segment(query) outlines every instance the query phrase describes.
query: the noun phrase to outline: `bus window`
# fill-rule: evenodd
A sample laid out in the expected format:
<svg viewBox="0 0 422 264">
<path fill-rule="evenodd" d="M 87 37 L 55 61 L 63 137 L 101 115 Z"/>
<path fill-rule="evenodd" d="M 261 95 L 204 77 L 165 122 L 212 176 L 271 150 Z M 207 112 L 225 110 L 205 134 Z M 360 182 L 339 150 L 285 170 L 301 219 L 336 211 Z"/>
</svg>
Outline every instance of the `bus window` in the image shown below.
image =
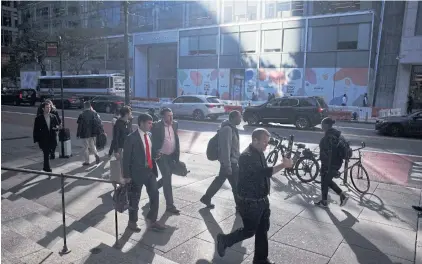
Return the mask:
<svg viewBox="0 0 422 264">
<path fill-rule="evenodd" d="M 40 88 L 52 88 L 52 80 L 50 79 L 41 79 L 43 80 L 39 80 L 39 84 Z"/>
</svg>

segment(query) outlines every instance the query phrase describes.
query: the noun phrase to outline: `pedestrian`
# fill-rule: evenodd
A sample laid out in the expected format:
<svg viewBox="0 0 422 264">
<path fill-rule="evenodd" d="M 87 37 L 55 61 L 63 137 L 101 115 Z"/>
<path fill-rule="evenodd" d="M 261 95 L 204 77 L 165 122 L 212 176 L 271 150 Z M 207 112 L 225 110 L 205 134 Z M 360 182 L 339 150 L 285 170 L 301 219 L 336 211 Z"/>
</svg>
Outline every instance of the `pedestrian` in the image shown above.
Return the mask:
<svg viewBox="0 0 422 264">
<path fill-rule="evenodd" d="M 173 113 L 170 108 L 164 107 L 159 114 L 163 117 L 160 121 L 154 123 L 152 130 L 152 140 L 153 146 L 152 150 L 153 157 L 155 157 L 162 176 L 160 180 L 157 181 L 158 189 L 163 187 L 164 196 L 166 200 L 166 211 L 173 214 L 180 214 L 180 211 L 175 207 L 172 190 L 172 175 L 175 164 L 179 162 L 180 154 L 180 144 L 178 134 L 178 123 L 173 120 Z"/>
<path fill-rule="evenodd" d="M 268 97 L 267 101 L 270 102 L 272 99 L 272 94 L 270 93 L 268 93 Z"/>
<path fill-rule="evenodd" d="M 327 117 L 322 120 L 321 125 L 322 129 L 325 133 L 319 144 L 320 151 L 321 169 L 321 200 L 314 204 L 324 208 L 328 208 L 328 188 L 330 188 L 340 196 L 340 206 L 344 206 L 349 198 L 333 180 L 333 178 L 339 174 L 339 171 L 343 163 L 343 159 L 341 156 L 339 147 L 339 142 L 341 139 L 341 132 L 332 127 L 336 122 L 330 117 Z"/>
<path fill-rule="evenodd" d="M 50 112 L 52 114 L 55 116 L 59 124 L 59 130 L 61 127 L 61 119 L 59 114 L 55 106 L 51 100 L 49 99 L 48 99 L 44 101 L 44 102 L 49 104 L 51 109 Z M 44 114 L 44 110 L 41 104 L 37 111 L 37 115 L 42 115 Z M 55 159 L 55 155 L 56 147 L 51 149 L 50 158 L 51 159 Z"/>
<path fill-rule="evenodd" d="M 124 142 L 126 138 L 132 131 L 130 121 L 133 117 L 132 114 L 132 110 L 130 106 L 123 106 L 119 111 L 119 115 L 120 117 L 116 120 L 114 125 L 113 128 L 113 137 L 111 150 L 112 154 L 114 152 L 116 159 L 120 159 L 123 150 L 124 144 Z"/>
<path fill-rule="evenodd" d="M 93 109 L 89 101 L 84 101 L 84 108 L 83 112 L 79 116 L 77 122 L 78 126 L 77 131 L 77 138 L 81 138 L 83 140 L 84 148 L 84 161 L 83 166 L 88 166 L 90 163 L 90 158 L 89 160 L 90 153 L 94 154 L 96 162 L 96 164 L 100 164 L 100 158 L 97 151 L 96 144 L 96 139 L 97 135 L 101 132 L 102 127 L 101 120 L 98 115 Z"/>
<path fill-rule="evenodd" d="M 114 150 L 114 145 L 113 145 L 115 141 L 114 140 L 114 127 L 117 121 L 120 117 L 120 112 L 121 108 L 120 110 L 116 109 L 114 113 L 114 115 L 111 122 L 112 122 L 113 132 L 112 137 L 112 141 L 110 145 L 110 148 L 108 154 L 108 155 L 110 159 L 112 155 Z"/>
<path fill-rule="evenodd" d="M 408 95 L 407 106 L 407 114 L 410 115 L 412 113 L 413 109 L 413 97 L 410 95 Z"/>
<path fill-rule="evenodd" d="M 283 162 L 273 167 L 268 167 L 264 154 L 270 138 L 270 134 L 266 129 L 258 128 L 252 132 L 252 142 L 243 152 L 239 158 L 239 177 L 237 187 L 239 213 L 243 222 L 243 228 L 238 229 L 227 235 L 221 234 L 217 234 L 217 252 L 222 258 L 225 254 L 225 249 L 235 244 L 251 237 L 255 235 L 255 247 L 253 263 L 263 263 L 268 264 L 273 263 L 268 258 L 268 239 L 267 235 L 270 225 L 270 208 L 268 196 L 270 192 L 270 177 L 284 168 L 291 168 L 293 163 L 290 159 L 283 158 Z"/>
<path fill-rule="evenodd" d="M 51 114 L 51 105 L 44 101 L 41 105 L 44 114 L 36 116 L 33 131 L 33 135 L 34 143 L 38 143 L 39 147 L 43 152 L 44 161 L 43 166 L 43 170 L 47 172 L 52 172 L 50 165 L 50 155 L 53 149 L 55 149 L 57 145 L 57 131 L 60 125 L 59 122 L 54 114 Z"/>
<path fill-rule="evenodd" d="M 347 96 L 345 93 L 342 98 L 342 104 L 340 105 L 345 106 L 347 105 Z"/>
<path fill-rule="evenodd" d="M 367 107 L 368 105 L 368 96 L 366 92 L 363 99 L 363 107 Z"/>
<path fill-rule="evenodd" d="M 157 122 L 159 121 L 159 117 L 155 114 L 155 109 L 153 108 L 149 108 L 147 114 L 148 114 L 153 118 L 153 122 Z"/>
<path fill-rule="evenodd" d="M 157 221 L 159 204 L 159 195 L 157 183 L 157 179 L 158 174 L 157 167 L 154 160 L 153 161 L 152 150 L 153 145 L 149 133 L 152 127 L 152 117 L 146 113 L 141 113 L 138 118 L 138 129 L 131 133 L 126 139 L 124 143 L 123 154 L 123 178 L 129 185 L 129 217 L 128 228 L 139 233 L 140 229 L 137 223 L 138 219 L 139 203 L 142 187 L 145 186 L 148 194 L 150 203 L 149 207 L 150 209 L 146 217 L 148 221 L 149 228 L 159 231 L 166 229 L 166 227 Z"/>
<path fill-rule="evenodd" d="M 237 200 L 236 189 L 236 184 L 240 167 L 238 165 L 240 153 L 239 134 L 237 127 L 241 121 L 241 115 L 239 111 L 234 110 L 229 113 L 229 119 L 222 122 L 220 130 L 218 132 L 218 160 L 220 163 L 220 168 L 218 176 L 216 177 L 208 188 L 205 194 L 199 200 L 209 208 L 214 208 L 214 206 L 211 202 L 211 200 L 227 179 L 231 186 L 235 201 Z"/>
</svg>

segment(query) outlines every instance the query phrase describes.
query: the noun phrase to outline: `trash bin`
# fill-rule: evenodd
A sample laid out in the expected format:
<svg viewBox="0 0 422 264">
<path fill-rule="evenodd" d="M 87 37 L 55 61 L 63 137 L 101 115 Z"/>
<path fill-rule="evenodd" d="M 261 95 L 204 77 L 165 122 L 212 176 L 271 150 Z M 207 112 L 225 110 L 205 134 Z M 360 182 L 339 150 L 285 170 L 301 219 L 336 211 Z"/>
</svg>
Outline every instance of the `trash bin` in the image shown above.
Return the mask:
<svg viewBox="0 0 422 264">
<path fill-rule="evenodd" d="M 71 143 L 71 139 L 70 132 L 69 128 L 64 128 L 59 131 L 59 141 L 64 143 L 64 155 L 63 157 L 61 155 L 62 155 L 61 144 L 60 145 L 60 155 L 63 159 L 64 158 L 68 158 L 72 156 Z"/>
</svg>

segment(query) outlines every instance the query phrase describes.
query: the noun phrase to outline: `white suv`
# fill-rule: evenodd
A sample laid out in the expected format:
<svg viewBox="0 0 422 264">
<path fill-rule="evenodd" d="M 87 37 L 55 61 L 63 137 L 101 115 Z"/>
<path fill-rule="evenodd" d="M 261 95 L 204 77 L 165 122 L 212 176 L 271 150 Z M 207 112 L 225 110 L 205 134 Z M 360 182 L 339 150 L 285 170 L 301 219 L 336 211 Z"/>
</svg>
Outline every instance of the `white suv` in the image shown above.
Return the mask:
<svg viewBox="0 0 422 264">
<path fill-rule="evenodd" d="M 203 120 L 206 118 L 211 118 L 209 119 L 214 120 L 218 119 L 218 117 L 226 114 L 224 106 L 217 97 L 213 96 L 201 95 L 185 95 L 178 97 L 168 104 L 165 105 L 171 108 L 175 116 L 182 117 L 191 117 L 196 120 Z"/>
</svg>

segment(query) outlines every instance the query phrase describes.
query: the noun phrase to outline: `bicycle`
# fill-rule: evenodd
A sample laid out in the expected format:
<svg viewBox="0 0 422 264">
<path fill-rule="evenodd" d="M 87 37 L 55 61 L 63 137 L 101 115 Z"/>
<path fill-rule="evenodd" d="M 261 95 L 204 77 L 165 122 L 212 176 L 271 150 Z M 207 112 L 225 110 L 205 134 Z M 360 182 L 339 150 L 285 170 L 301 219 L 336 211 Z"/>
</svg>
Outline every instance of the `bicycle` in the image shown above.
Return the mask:
<svg viewBox="0 0 422 264">
<path fill-rule="evenodd" d="M 318 161 L 317 163 L 316 155 L 308 148 L 306 148 L 306 145 L 301 143 L 294 143 L 292 135 L 287 147 L 282 143 L 288 139 L 281 136 L 274 132 L 271 133 L 275 138 L 271 138 L 269 144 L 276 146 L 268 155 L 266 159 L 267 163 L 273 166 L 277 163 L 279 153 L 283 156 L 289 157 L 293 154 L 292 160 L 294 165 L 292 169 L 285 169 L 284 171 L 285 175 L 290 174 L 288 175 L 294 174 L 303 182 L 307 183 L 313 181 L 318 176 L 320 168 Z M 293 142 L 296 147 L 295 151 L 292 150 Z M 304 177 L 309 173 L 309 179 Z M 301 175 L 300 171 L 304 171 L 304 175 Z M 303 164 L 303 168 L 299 167 Z"/>
<path fill-rule="evenodd" d="M 350 171 L 350 175 L 351 181 L 354 187 L 357 191 L 361 193 L 365 193 L 369 190 L 370 186 L 370 180 L 367 172 L 365 168 L 362 163 L 362 156 L 361 149 L 365 148 L 366 146 L 364 142 L 362 142 L 361 147 L 353 150 L 353 152 L 358 151 L 358 158 L 352 158 L 345 160 L 344 165 L 344 170 L 338 173 L 337 177 L 334 178 L 339 178 L 343 180 L 343 184 L 347 186 L 347 180 L 349 169 Z M 350 166 L 348 165 L 350 160 L 358 160 Z M 355 180 L 352 173 L 357 171 L 357 177 Z M 360 184 L 358 183 L 364 184 L 366 181 L 366 187 L 356 186 Z M 316 177 L 314 182 L 321 183 L 321 181 Z M 340 176 L 343 174 L 343 177 Z"/>
</svg>

